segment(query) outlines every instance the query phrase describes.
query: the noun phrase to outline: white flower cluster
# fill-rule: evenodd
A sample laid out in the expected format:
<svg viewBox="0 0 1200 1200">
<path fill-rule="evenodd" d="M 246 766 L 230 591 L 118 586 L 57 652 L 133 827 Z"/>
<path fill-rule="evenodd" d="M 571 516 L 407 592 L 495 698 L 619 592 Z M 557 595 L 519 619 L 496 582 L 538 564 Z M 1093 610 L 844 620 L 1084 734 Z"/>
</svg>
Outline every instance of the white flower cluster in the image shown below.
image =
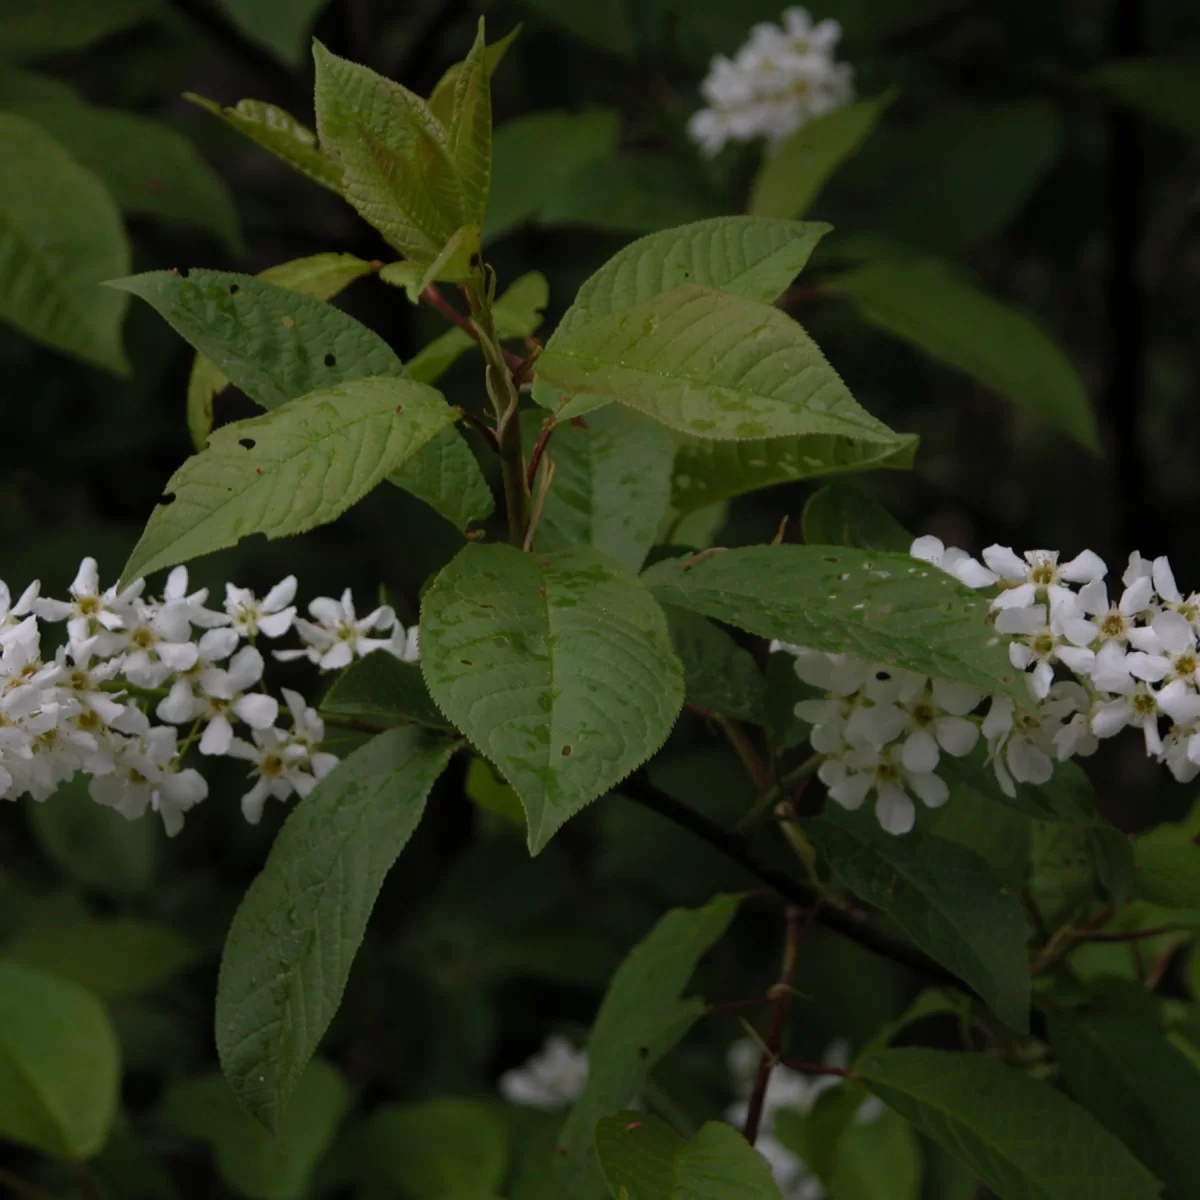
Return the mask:
<svg viewBox="0 0 1200 1200">
<path fill-rule="evenodd" d="M 973 588 L 993 590 L 988 617 L 998 632 L 1009 636 L 1011 664 L 1025 673 L 1030 703 L 1019 709 L 1010 698 L 856 658 L 774 643 L 772 648 L 793 653 L 799 678 L 826 693 L 822 699 L 800 702 L 795 712 L 812 725 L 812 748 L 826 756 L 818 771 L 832 799 L 850 809 L 859 808 L 873 791 L 882 827 L 899 835 L 911 829 L 915 819 L 914 796 L 933 808 L 946 802 L 949 787 L 936 772 L 941 754 L 967 755 L 983 737 L 988 760 L 1004 793 L 1014 796 L 1017 783 L 1042 784 L 1052 777 L 1055 761 L 1093 754 L 1099 742 L 1131 726 L 1142 730 L 1147 753 L 1165 763 L 1179 782 L 1200 776 L 1200 594 L 1181 595 L 1167 558 L 1145 559 L 1136 551 L 1130 556 L 1119 596 L 1109 597 L 1106 563 L 1088 549 L 1064 564 L 1056 551 L 1032 550 L 1020 555 L 996 544 L 983 551 L 983 563 L 931 536 L 915 540 L 910 553 Z"/>
<path fill-rule="evenodd" d="M 589 1060 L 586 1049 L 578 1049 L 561 1035 L 552 1035 L 546 1039 L 542 1047 L 521 1066 L 504 1072 L 498 1082 L 498 1089 L 505 1100 L 517 1105 L 547 1109 L 553 1109 L 574 1102 L 582 1093 L 588 1080 Z"/>
<path fill-rule="evenodd" d="M 695 112 L 689 122 L 689 133 L 707 155 L 714 155 L 729 141 L 749 141 L 763 136 L 774 147 L 811 119 L 848 103 L 853 97 L 853 73 L 850 65 L 834 62 L 834 52 L 842 30 L 836 21 L 829 19 L 814 24 L 804 8 L 790 8 L 782 14 L 782 27 L 767 22 L 754 26 L 748 40 L 732 60 L 722 55 L 715 56 L 700 89 L 709 106 Z"/>
<path fill-rule="evenodd" d="M 765 1094 L 759 1132 L 754 1146 L 767 1161 L 784 1200 L 823 1200 L 824 1191 L 818 1179 L 809 1174 L 802 1160 L 775 1136 L 775 1115 L 785 1109 L 805 1114 L 811 1111 L 821 1093 L 839 1083 L 837 1075 L 810 1076 L 779 1064 L 771 1072 Z M 744 1126 L 748 1112 L 748 1099 L 753 1086 L 762 1050 L 759 1044 L 749 1039 L 742 1039 L 729 1046 L 728 1062 L 738 1100 L 726 1111 L 726 1119 L 739 1129 Z M 849 1045 L 839 1038 L 829 1045 L 822 1064 L 845 1069 L 849 1064 Z M 855 1118 L 861 1122 L 873 1120 L 885 1110 L 882 1101 L 870 1096 L 859 1109 Z"/>
<path fill-rule="evenodd" d="M 288 577 L 260 600 L 250 590 L 228 585 L 223 610 L 207 608 L 207 589 L 189 592 L 186 568 L 172 570 L 162 596 L 147 596 L 142 579 L 121 590 L 101 587 L 96 560 L 85 558 L 65 600 L 42 597 L 36 581 L 13 604 L 8 587 L 0 580 L 0 798 L 16 799 L 26 793 L 43 802 L 79 771 L 91 776 L 89 791 L 93 799 L 132 820 L 150 810 L 159 813 L 170 836 L 181 830 L 185 813 L 207 796 L 208 786 L 200 772 L 182 762 L 193 745 L 201 756 L 228 756 L 250 762 L 254 782 L 240 803 L 247 821 L 258 822 L 266 799 L 306 795 L 339 760 L 320 749 L 325 724 L 298 692 L 282 689 L 285 711 L 263 686 L 264 657 L 255 644 L 259 636 L 275 639 L 295 628 L 304 645 L 275 653 L 281 659 L 303 657 L 325 669 L 345 666 L 355 657 L 382 648 L 410 661 L 416 654 L 416 628 L 406 631 L 385 606 L 358 620 L 348 590 L 339 602 L 321 597 L 310 604 L 311 622 L 295 615 L 296 578 Z M 66 623 L 66 640 L 52 653 L 42 651 L 43 623 Z M 240 725 L 250 740 L 236 735 Z"/>
</svg>

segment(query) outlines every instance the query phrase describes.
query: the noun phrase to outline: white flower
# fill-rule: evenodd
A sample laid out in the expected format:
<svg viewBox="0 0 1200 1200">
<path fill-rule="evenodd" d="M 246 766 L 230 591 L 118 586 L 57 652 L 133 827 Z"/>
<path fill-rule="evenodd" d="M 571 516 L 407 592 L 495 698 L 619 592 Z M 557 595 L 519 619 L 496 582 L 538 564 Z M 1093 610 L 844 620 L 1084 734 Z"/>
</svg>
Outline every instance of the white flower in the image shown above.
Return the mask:
<svg viewBox="0 0 1200 1200">
<path fill-rule="evenodd" d="M 1184 615 L 1177 611 L 1167 610 L 1155 615 L 1149 626 L 1131 630 L 1129 636 L 1130 642 L 1138 648 L 1126 656 L 1125 665 L 1130 674 L 1141 681 L 1155 682 L 1178 679 L 1195 685 L 1200 678 L 1200 661 L 1197 656 L 1196 635 L 1192 626 Z"/>
<path fill-rule="evenodd" d="M 971 588 L 982 588 L 996 584 L 997 576 L 964 551 L 955 547 L 946 548 L 940 539 L 928 535 L 916 539 L 909 550 L 910 555 L 937 567 Z"/>
<path fill-rule="evenodd" d="M 1026 551 L 1022 560 L 1011 548 L 993 545 L 983 551 L 984 562 L 997 575 L 1003 589 L 993 602 L 994 608 L 1027 607 L 1034 604 L 1041 592 L 1048 593 L 1051 610 L 1058 603 L 1074 599 L 1074 592 L 1064 585 L 1069 582 L 1085 584 L 1104 577 L 1108 568 L 1094 552 L 1086 550 L 1066 564 L 1058 564 L 1058 551 L 1040 550 Z"/>
<path fill-rule="evenodd" d="M 33 610 L 41 619 L 53 622 L 67 620 L 70 641 L 80 642 L 106 631 L 120 630 L 133 615 L 133 604 L 144 590 L 144 580 L 137 580 L 118 595 L 114 587 L 102 592 L 99 582 L 98 564 L 94 558 L 86 557 L 82 562 L 74 580 L 68 589 L 73 599 L 69 602 L 41 598 L 34 601 Z"/>
<path fill-rule="evenodd" d="M 318 597 L 309 604 L 309 612 L 316 619 L 315 623 L 296 617 L 295 627 L 307 645 L 303 650 L 274 651 L 275 656 L 282 661 L 305 657 L 325 669 L 335 669 L 346 666 L 356 657 L 361 657 L 375 650 L 388 648 L 388 639 L 367 637 L 371 632 L 389 630 L 395 622 L 394 611 L 388 606 L 380 606 L 362 619 L 357 618 L 350 589 L 346 588 L 340 602 L 329 597 Z"/>
<path fill-rule="evenodd" d="M 1154 756 L 1162 756 L 1164 748 L 1159 728 L 1160 713 L 1182 724 L 1190 724 L 1200 718 L 1200 696 L 1181 681 L 1175 680 L 1156 693 L 1146 682 L 1140 682 L 1128 692 L 1118 698 L 1097 705 L 1093 712 L 1091 725 L 1093 733 L 1100 739 L 1112 737 L 1127 726 L 1142 728 L 1147 754 Z"/>
<path fill-rule="evenodd" d="M 979 725 L 965 718 L 984 700 L 985 692 L 969 685 L 937 679 L 929 680 L 914 676 L 920 685 L 915 687 L 910 683 L 899 701 L 908 718 L 901 753 L 902 762 L 907 770 L 922 773 L 933 771 L 938 764 L 941 749 L 956 757 L 966 756 L 973 749 L 980 735 Z"/>
<path fill-rule="evenodd" d="M 208 589 L 201 589 L 193 593 L 188 593 L 188 572 L 185 566 L 176 566 L 169 574 L 159 607 L 176 619 L 180 618 L 197 627 L 209 629 L 230 624 L 230 619 L 226 614 L 204 608 L 208 595 Z"/>
<path fill-rule="evenodd" d="M 293 603 L 297 588 L 297 581 L 295 575 L 289 575 L 269 591 L 263 600 L 258 600 L 251 589 L 237 587 L 230 583 L 226 585 L 225 610 L 234 628 L 243 637 L 254 639 L 259 633 L 271 638 L 279 637 L 291 628 L 297 611 Z"/>
<path fill-rule="evenodd" d="M 587 1082 L 589 1065 L 587 1051 L 574 1048 L 571 1043 L 561 1036 L 548 1037 L 541 1049 L 520 1067 L 507 1070 L 499 1079 L 498 1088 L 502 1096 L 511 1103 L 525 1106 L 552 1109 L 571 1103 L 581 1095 Z"/>
<path fill-rule="evenodd" d="M 289 737 L 290 742 L 301 747 L 307 753 L 309 769 L 316 779 L 321 779 L 337 766 L 339 761 L 336 755 L 320 751 L 319 747 L 324 738 L 324 723 L 316 709 L 308 706 L 302 695 L 291 689 L 281 689 L 292 719 L 292 727 Z"/>
<path fill-rule="evenodd" d="M 304 797 L 311 792 L 319 780 L 338 761 L 334 755 L 322 755 L 318 761 L 304 742 L 293 739 L 288 733 L 273 727 L 252 730 L 253 744 L 234 737 L 227 752 L 231 756 L 254 763 L 253 775 L 258 779 L 241 800 L 243 816 L 251 824 L 259 823 L 266 800 L 270 797 L 286 802 L 294 793 Z"/>
<path fill-rule="evenodd" d="M 175 771 L 176 743 L 175 729 L 165 726 L 154 726 L 142 736 L 126 739 L 117 751 L 115 769 L 112 773 L 94 777 L 89 788 L 92 798 L 101 804 L 115 809 L 128 819 L 137 819 L 149 807 L 161 816 L 168 836 L 174 837 L 183 827 L 183 814 L 207 796 L 207 784 L 195 769 Z"/>
<path fill-rule="evenodd" d="M 387 644 L 388 651 L 403 662 L 414 663 L 419 662 L 419 625 L 415 624 L 405 629 L 403 625 L 397 620 Z"/>
<path fill-rule="evenodd" d="M 1074 597 L 1080 610 L 1092 618 L 1096 631 L 1093 636 L 1104 642 L 1125 643 L 1137 617 L 1148 609 L 1153 597 L 1153 586 L 1149 576 L 1140 576 L 1125 588 L 1117 604 L 1110 604 L 1107 588 L 1103 580 L 1095 580 L 1085 585 Z M 1077 618 L 1067 618 L 1065 628 L 1069 631 Z M 1072 638 L 1078 645 L 1087 644 L 1076 638 Z"/>
<path fill-rule="evenodd" d="M 1164 556 L 1154 559 L 1151 570 L 1154 590 L 1167 609 L 1179 613 L 1194 627 L 1200 624 L 1200 594 L 1192 593 L 1184 599 L 1178 588 L 1168 559 Z"/>
<path fill-rule="evenodd" d="M 1046 782 L 1053 776 L 1053 762 L 1050 756 L 1055 749 L 1055 739 L 1060 730 L 1086 703 L 1086 694 L 1079 686 L 1056 683 L 1036 707 L 1017 710 L 1012 700 L 1004 696 L 995 696 L 981 730 L 988 743 L 988 757 L 1002 789 L 1008 796 L 1015 796 L 1017 783 L 1038 785 Z"/>
<path fill-rule="evenodd" d="M 1054 662 L 1062 662 L 1077 674 L 1086 674 L 1093 668 L 1096 654 L 1085 646 L 1096 637 L 1096 626 L 1076 616 L 1072 595 L 1068 600 L 1058 602 L 1059 611 L 1048 620 L 1046 604 L 1001 608 L 995 619 L 996 631 L 1015 636 L 1009 647 L 1009 657 L 1012 664 L 1023 672 L 1032 666 L 1031 686 L 1034 695 L 1039 701 L 1048 695 L 1054 676 Z M 1065 632 L 1069 621 L 1070 635 Z"/>
<path fill-rule="evenodd" d="M 910 832 L 915 820 L 915 807 L 909 796 L 910 791 L 930 807 L 938 807 L 948 800 L 949 790 L 944 780 L 933 772 L 909 771 L 890 747 L 865 746 L 851 749 L 839 758 L 827 758 L 818 769 L 819 778 L 826 784 L 830 798 L 850 810 L 859 809 L 873 789 L 877 795 L 875 814 L 884 830 L 897 835 Z"/>
</svg>

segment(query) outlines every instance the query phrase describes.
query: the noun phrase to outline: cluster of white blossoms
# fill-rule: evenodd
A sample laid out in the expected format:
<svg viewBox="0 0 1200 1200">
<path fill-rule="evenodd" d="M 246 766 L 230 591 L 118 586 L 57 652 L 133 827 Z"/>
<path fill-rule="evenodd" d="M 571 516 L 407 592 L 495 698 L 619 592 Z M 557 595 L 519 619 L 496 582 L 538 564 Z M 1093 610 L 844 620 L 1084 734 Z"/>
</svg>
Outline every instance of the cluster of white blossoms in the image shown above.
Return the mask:
<svg viewBox="0 0 1200 1200">
<path fill-rule="evenodd" d="M 207 796 L 208 786 L 200 772 L 183 761 L 193 747 L 199 756 L 227 756 L 249 762 L 253 783 L 240 802 L 247 821 L 257 823 L 267 799 L 306 795 L 339 761 L 321 748 L 325 724 L 299 693 L 282 688 L 283 705 L 266 690 L 259 638 L 277 639 L 294 630 L 302 647 L 274 652 L 279 659 L 304 658 L 324 669 L 343 667 L 357 657 L 381 648 L 411 662 L 417 651 L 417 629 L 405 630 L 385 605 L 358 619 L 348 590 L 339 601 L 319 597 L 308 607 L 312 621 L 296 616 L 296 579 L 290 576 L 260 599 L 247 589 L 228 584 L 222 609 L 207 608 L 208 589 L 189 592 L 186 568 L 173 569 L 160 596 L 149 596 L 141 579 L 122 589 L 101 587 L 96 560 L 86 558 L 64 600 L 42 597 L 36 581 L 13 604 L 8 587 L 0 580 L 0 798 L 47 800 L 61 784 L 81 771 L 89 776 L 92 799 L 133 820 L 149 810 L 159 813 L 170 836 L 181 830 L 185 813 Z M 43 625 L 65 624 L 65 641 L 52 651 L 43 649 Z"/>
<path fill-rule="evenodd" d="M 797 704 L 796 714 L 812 725 L 811 746 L 825 756 L 818 773 L 834 801 L 856 810 L 873 792 L 880 825 L 896 835 L 910 831 L 915 821 L 914 797 L 935 808 L 947 801 L 949 788 L 937 771 L 941 755 L 965 756 L 982 738 L 1001 789 L 1011 796 L 1018 785 L 1049 782 L 1056 762 L 1094 753 L 1100 741 L 1133 726 L 1142 732 L 1147 753 L 1165 763 L 1177 781 L 1188 782 L 1200 774 L 1200 594 L 1181 594 L 1167 558 L 1145 559 L 1136 550 L 1130 557 L 1118 591 L 1109 592 L 1106 563 L 1090 549 L 1063 563 L 1057 551 L 1033 550 L 1020 555 L 996 544 L 983 551 L 983 563 L 931 536 L 914 541 L 910 553 L 973 588 L 992 591 L 988 619 L 999 633 L 1010 635 L 1009 660 L 1025 674 L 1030 702 L 1018 708 L 1011 698 L 840 654 L 832 654 L 776 643 L 771 648 L 793 653 L 799 678 L 826 695 Z"/>
<path fill-rule="evenodd" d="M 748 141 L 764 137 L 773 148 L 811 119 L 848 103 L 853 97 L 853 72 L 849 64 L 834 62 L 834 52 L 842 30 L 836 21 L 828 19 L 814 24 L 804 8 L 789 8 L 782 15 L 782 27 L 771 23 L 754 25 L 748 40 L 732 60 L 722 55 L 715 56 L 700 89 L 708 106 L 696 112 L 689 121 L 689 133 L 707 155 L 717 154 L 727 141 Z"/>
</svg>

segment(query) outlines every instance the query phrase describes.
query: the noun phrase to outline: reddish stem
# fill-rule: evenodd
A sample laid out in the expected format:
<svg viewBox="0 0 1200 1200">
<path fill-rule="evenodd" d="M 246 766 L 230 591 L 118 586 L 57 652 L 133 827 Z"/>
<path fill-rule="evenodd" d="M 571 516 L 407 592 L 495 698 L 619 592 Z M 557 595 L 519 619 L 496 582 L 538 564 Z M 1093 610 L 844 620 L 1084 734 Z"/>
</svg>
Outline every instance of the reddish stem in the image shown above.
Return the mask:
<svg viewBox="0 0 1200 1200">
<path fill-rule="evenodd" d="M 472 321 L 448 302 L 436 284 L 430 284 L 421 293 L 421 298 L 455 325 L 464 331 L 475 341 L 479 341 L 479 333 Z M 515 377 L 517 372 L 524 364 L 524 360 L 505 349 L 501 348 L 506 363 Z"/>
<path fill-rule="evenodd" d="M 554 418 L 548 418 L 544 423 L 535 442 L 530 455 L 526 476 L 526 484 L 527 490 L 532 491 L 535 476 L 546 446 L 556 426 Z"/>
<path fill-rule="evenodd" d="M 807 1074 L 830 1076 L 835 1076 L 841 1078 L 857 1078 L 857 1074 L 852 1070 L 829 1065 L 784 1058 L 779 1061 L 790 1069 Z"/>
</svg>

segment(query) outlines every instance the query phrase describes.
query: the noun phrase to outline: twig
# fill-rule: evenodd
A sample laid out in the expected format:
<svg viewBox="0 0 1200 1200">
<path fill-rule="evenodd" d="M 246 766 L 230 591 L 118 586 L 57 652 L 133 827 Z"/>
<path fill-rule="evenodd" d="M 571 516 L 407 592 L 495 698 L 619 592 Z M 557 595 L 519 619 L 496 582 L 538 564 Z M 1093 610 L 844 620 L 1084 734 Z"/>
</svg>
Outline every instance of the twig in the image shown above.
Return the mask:
<svg viewBox="0 0 1200 1200">
<path fill-rule="evenodd" d="M 319 710 L 319 716 L 326 726 L 349 729 L 359 732 L 371 734 L 377 734 L 385 732 L 393 726 L 348 716 Z"/>
<path fill-rule="evenodd" d="M 535 475 L 543 453 L 550 438 L 556 427 L 556 420 L 552 417 L 547 417 L 544 422 L 530 454 L 526 476 L 526 486 L 528 490 L 532 491 Z"/>
<path fill-rule="evenodd" d="M 81 1161 L 77 1163 L 77 1173 L 81 1190 L 86 1200 L 101 1200 L 100 1193 L 95 1177 L 88 1163 Z"/>
<path fill-rule="evenodd" d="M 464 421 L 483 436 L 492 450 L 499 453 L 499 441 L 495 431 L 476 416 L 460 406 L 455 406 Z"/>
<path fill-rule="evenodd" d="M 714 711 L 711 715 L 713 721 L 720 727 L 755 786 L 757 796 L 761 798 L 776 790 L 770 773 L 762 761 L 744 728 L 739 722 Z"/>
<path fill-rule="evenodd" d="M 1133 942 L 1166 934 L 1186 932 L 1186 928 L 1175 925 L 1162 925 L 1154 927 L 1131 931 L 1108 933 L 1077 930 L 1072 933 L 1073 940 L 1097 943 L 1116 943 Z"/>
<path fill-rule="evenodd" d="M 522 548 L 527 553 L 531 551 L 536 531 L 541 519 L 546 498 L 554 480 L 556 469 L 555 461 L 549 456 L 545 457 L 546 468 L 542 475 L 536 494 L 533 498 L 529 519 L 523 543 Z"/>
<path fill-rule="evenodd" d="M 810 908 L 806 919 L 804 910 L 792 904 L 786 911 L 786 932 L 779 979 L 772 991 L 772 1009 L 765 1043 L 749 1098 L 743 1135 L 752 1146 L 757 1139 L 771 1073 L 779 1059 L 786 1022 L 788 1004 L 792 991 L 791 982 L 796 966 L 800 941 L 814 910 Z"/>
<path fill-rule="evenodd" d="M 470 318 L 458 310 L 447 300 L 436 284 L 430 284 L 421 293 L 421 298 L 459 328 L 465 332 L 476 342 L 480 342 L 480 333 Z M 501 352 L 508 367 L 515 380 L 517 372 L 523 367 L 525 361 L 515 354 L 501 347 Z"/>
</svg>

